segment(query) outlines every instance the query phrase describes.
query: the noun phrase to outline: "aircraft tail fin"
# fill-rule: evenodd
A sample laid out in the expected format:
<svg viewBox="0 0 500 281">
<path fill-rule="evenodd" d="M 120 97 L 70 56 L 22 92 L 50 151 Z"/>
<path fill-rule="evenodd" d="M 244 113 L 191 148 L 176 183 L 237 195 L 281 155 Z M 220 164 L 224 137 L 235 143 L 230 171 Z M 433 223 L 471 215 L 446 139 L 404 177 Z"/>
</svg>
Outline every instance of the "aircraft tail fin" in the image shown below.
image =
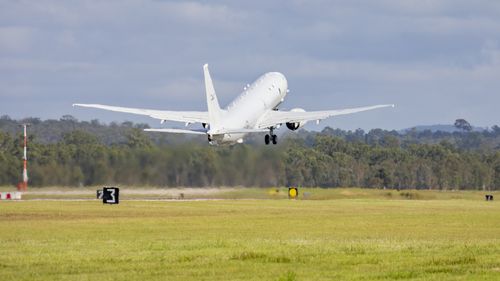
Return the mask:
<svg viewBox="0 0 500 281">
<path fill-rule="evenodd" d="M 216 127 L 220 122 L 221 114 L 221 110 L 213 84 L 208 68 L 208 64 L 203 65 L 204 74 L 205 86 L 207 103 L 209 118 L 209 123 L 212 128 Z"/>
</svg>

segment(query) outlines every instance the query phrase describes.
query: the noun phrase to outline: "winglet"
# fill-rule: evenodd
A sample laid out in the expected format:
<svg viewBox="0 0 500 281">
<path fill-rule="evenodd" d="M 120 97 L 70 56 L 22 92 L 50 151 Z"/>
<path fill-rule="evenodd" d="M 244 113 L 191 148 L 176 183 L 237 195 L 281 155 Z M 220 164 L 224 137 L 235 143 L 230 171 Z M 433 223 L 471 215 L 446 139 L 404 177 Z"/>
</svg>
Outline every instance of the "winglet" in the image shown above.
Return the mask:
<svg viewBox="0 0 500 281">
<path fill-rule="evenodd" d="M 208 68 L 208 64 L 204 64 L 203 67 L 204 73 L 205 87 L 206 93 L 207 105 L 209 116 L 209 121 L 211 128 L 217 127 L 220 122 L 221 111 L 215 90 L 213 84 Z"/>
</svg>

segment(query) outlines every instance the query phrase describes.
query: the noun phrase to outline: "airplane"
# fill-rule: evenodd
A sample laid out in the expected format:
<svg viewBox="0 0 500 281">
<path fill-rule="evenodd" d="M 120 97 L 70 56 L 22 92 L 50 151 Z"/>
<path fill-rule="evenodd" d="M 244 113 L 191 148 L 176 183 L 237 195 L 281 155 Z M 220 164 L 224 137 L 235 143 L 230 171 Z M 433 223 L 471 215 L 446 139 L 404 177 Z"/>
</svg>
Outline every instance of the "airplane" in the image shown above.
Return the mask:
<svg viewBox="0 0 500 281">
<path fill-rule="evenodd" d="M 266 133 L 264 140 L 265 144 L 277 144 L 277 136 L 274 132 L 284 123 L 288 129 L 294 131 L 304 126 L 307 122 L 314 121 L 318 123 L 322 120 L 330 117 L 349 114 L 387 107 L 394 107 L 394 104 L 386 104 L 346 109 L 315 111 L 306 111 L 301 108 L 295 108 L 288 111 L 283 111 L 278 109 L 289 92 L 286 77 L 280 72 L 269 72 L 262 75 L 254 82 L 244 87 L 244 91 L 224 109 L 220 107 L 207 63 L 203 67 L 207 107 L 208 111 L 170 111 L 113 106 L 98 104 L 84 104 L 76 103 L 72 106 L 93 108 L 148 116 L 155 119 L 159 119 L 161 124 L 167 121 L 185 122 L 187 126 L 193 123 L 201 123 L 202 129 L 181 129 L 165 128 L 147 129 L 143 131 L 155 132 L 206 135 L 210 145 L 221 145 L 242 143 L 246 134 L 253 133 Z"/>
</svg>

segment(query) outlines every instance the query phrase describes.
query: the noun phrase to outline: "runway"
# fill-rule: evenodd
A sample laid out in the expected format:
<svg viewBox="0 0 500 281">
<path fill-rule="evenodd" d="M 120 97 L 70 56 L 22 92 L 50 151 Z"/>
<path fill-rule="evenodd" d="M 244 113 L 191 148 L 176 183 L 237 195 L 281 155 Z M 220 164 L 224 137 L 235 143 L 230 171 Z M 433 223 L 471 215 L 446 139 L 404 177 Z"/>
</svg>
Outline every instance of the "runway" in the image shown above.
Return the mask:
<svg viewBox="0 0 500 281">
<path fill-rule="evenodd" d="M 166 202 L 179 202 L 202 201 L 211 201 L 240 200 L 263 200 L 261 199 L 235 199 L 213 198 L 204 198 L 182 199 L 165 199 L 161 198 L 155 199 L 149 199 L 120 199 L 120 202 L 126 201 L 141 202 L 155 202 L 159 201 Z M 16 202 L 39 201 L 45 201 L 52 202 L 50 201 L 58 202 L 56 201 L 67 202 L 80 202 L 78 201 L 84 202 L 89 201 L 102 202 L 102 199 L 79 199 L 63 198 L 59 199 L 53 198 L 35 198 L 31 199 L 11 200 L 4 200 L 4 202 Z"/>
</svg>

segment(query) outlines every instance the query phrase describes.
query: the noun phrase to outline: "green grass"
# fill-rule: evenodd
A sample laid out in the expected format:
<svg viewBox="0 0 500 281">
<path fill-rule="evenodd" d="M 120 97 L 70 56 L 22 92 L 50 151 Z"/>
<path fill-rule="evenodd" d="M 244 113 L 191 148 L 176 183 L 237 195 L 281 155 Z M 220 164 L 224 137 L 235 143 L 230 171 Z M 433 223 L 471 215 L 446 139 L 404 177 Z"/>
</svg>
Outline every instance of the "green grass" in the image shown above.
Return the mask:
<svg viewBox="0 0 500 281">
<path fill-rule="evenodd" d="M 500 205 L 497 201 L 487 202 L 465 193 L 467 199 L 451 200 L 399 200 L 399 192 L 389 200 L 378 198 L 325 200 L 247 200 L 150 202 L 140 201 L 124 201 L 117 205 L 104 205 L 96 201 L 38 201 L 0 202 L 0 280 L 500 280 Z M 335 195 L 347 190 L 334 190 Z"/>
</svg>

